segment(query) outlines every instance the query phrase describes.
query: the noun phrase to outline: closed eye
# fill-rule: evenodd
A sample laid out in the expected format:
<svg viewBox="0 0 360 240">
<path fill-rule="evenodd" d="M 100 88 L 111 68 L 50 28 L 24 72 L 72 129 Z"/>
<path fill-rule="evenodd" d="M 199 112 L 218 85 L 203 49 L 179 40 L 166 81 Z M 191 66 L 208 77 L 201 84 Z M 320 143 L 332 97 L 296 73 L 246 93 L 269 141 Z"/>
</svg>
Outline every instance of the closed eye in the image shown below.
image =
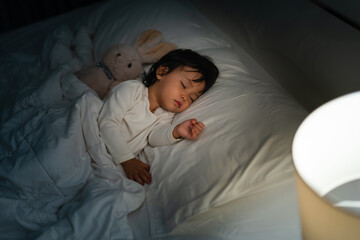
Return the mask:
<svg viewBox="0 0 360 240">
<path fill-rule="evenodd" d="M 184 89 L 186 88 L 182 81 L 181 80 L 181 84 Z"/>
</svg>

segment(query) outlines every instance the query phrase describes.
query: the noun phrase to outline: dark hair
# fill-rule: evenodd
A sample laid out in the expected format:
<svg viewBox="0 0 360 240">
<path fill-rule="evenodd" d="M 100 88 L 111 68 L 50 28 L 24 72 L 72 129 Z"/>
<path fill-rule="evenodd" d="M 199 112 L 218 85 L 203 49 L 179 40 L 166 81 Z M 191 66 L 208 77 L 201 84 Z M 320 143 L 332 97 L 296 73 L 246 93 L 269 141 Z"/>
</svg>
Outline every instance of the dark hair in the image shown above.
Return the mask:
<svg viewBox="0 0 360 240">
<path fill-rule="evenodd" d="M 204 89 L 201 93 L 205 93 L 215 82 L 219 74 L 219 70 L 209 57 L 201 55 L 198 53 L 189 49 L 178 49 L 171 51 L 165 55 L 152 65 L 148 73 L 144 73 L 142 77 L 142 81 L 147 88 L 152 85 L 157 81 L 156 72 L 159 66 L 164 66 L 168 68 L 167 74 L 175 69 L 185 67 L 189 67 L 195 69 L 199 74 L 200 72 L 201 77 L 193 81 L 200 82 L 205 81 L 205 85 Z"/>
</svg>

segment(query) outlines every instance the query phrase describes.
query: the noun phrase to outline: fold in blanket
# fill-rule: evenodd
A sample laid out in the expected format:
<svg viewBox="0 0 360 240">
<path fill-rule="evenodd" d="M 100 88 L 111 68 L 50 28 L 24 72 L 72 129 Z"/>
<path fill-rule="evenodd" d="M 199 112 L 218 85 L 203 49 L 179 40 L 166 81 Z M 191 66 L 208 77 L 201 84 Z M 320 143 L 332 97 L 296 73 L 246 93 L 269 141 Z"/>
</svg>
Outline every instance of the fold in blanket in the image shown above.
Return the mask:
<svg viewBox="0 0 360 240">
<path fill-rule="evenodd" d="M 127 221 L 127 214 L 138 208 L 145 199 L 144 188 L 139 184 L 126 178 L 122 170 L 117 168 L 112 162 L 100 137 L 97 122 L 97 117 L 102 105 L 102 101 L 90 91 L 79 92 L 80 97 L 75 97 L 64 101 L 59 83 L 64 74 L 71 73 L 71 69 L 77 68 L 80 61 L 70 59 L 45 67 L 40 61 L 32 71 L 39 73 L 36 83 L 41 83 L 39 88 L 33 86 L 34 82 L 30 81 L 24 88 L 29 90 L 17 95 L 15 104 L 7 106 L 6 117 L 0 116 L 5 120 L 0 127 L 0 236 L 5 238 L 22 239 L 36 238 L 41 239 L 85 239 L 122 238 L 131 239 L 133 235 Z M 12 75 L 12 81 L 22 83 L 22 73 Z M 53 55 L 43 52 L 42 61 L 54 62 L 54 58 L 45 60 Z M 55 41 L 51 47 L 45 49 L 51 53 L 60 45 Z"/>
</svg>

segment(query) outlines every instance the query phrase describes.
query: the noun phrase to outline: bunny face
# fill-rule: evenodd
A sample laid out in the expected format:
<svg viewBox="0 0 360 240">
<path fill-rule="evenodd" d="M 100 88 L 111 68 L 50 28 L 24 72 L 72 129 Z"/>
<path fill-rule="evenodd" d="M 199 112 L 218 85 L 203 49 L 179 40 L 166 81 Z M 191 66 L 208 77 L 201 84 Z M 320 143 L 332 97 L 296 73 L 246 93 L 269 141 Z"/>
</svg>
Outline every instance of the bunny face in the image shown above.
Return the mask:
<svg viewBox="0 0 360 240">
<path fill-rule="evenodd" d="M 174 44 L 163 41 L 163 37 L 162 33 L 156 30 L 147 30 L 142 33 L 134 46 L 126 45 L 128 44 L 119 43 L 113 46 L 106 51 L 103 56 L 102 62 L 110 71 L 114 80 L 117 82 L 121 82 L 126 80 L 135 79 L 141 75 L 143 71 L 142 64 L 148 64 L 153 63 L 164 55 L 168 52 L 177 48 Z"/>
<path fill-rule="evenodd" d="M 104 54 L 102 62 L 109 68 L 113 76 L 114 80 L 118 81 L 122 81 L 131 79 L 135 79 L 141 75 L 143 70 L 142 65 L 141 59 L 137 51 L 134 47 L 127 45 L 123 44 L 119 44 L 112 47 Z"/>
</svg>

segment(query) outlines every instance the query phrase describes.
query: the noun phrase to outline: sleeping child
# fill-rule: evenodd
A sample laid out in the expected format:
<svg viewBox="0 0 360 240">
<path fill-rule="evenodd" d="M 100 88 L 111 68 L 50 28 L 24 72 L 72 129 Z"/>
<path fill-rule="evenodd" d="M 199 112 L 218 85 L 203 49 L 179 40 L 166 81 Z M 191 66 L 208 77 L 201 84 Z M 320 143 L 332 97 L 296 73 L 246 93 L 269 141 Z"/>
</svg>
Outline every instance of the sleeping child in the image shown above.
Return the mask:
<svg viewBox="0 0 360 240">
<path fill-rule="evenodd" d="M 154 63 L 147 74 L 143 73 L 142 82 L 135 80 L 125 81 L 114 88 L 106 99 L 99 115 L 99 124 L 100 134 L 115 164 L 122 166 L 127 177 L 142 185 L 151 183 L 150 166 L 137 159 L 136 155 L 148 144 L 152 146 L 160 146 L 174 143 L 184 138 L 194 140 L 201 132 L 205 126 L 195 119 L 189 119 L 175 126 L 171 124 L 174 114 L 186 110 L 195 100 L 212 86 L 218 77 L 219 72 L 216 66 L 209 58 L 189 49 L 178 49 L 170 52 Z"/>
</svg>

